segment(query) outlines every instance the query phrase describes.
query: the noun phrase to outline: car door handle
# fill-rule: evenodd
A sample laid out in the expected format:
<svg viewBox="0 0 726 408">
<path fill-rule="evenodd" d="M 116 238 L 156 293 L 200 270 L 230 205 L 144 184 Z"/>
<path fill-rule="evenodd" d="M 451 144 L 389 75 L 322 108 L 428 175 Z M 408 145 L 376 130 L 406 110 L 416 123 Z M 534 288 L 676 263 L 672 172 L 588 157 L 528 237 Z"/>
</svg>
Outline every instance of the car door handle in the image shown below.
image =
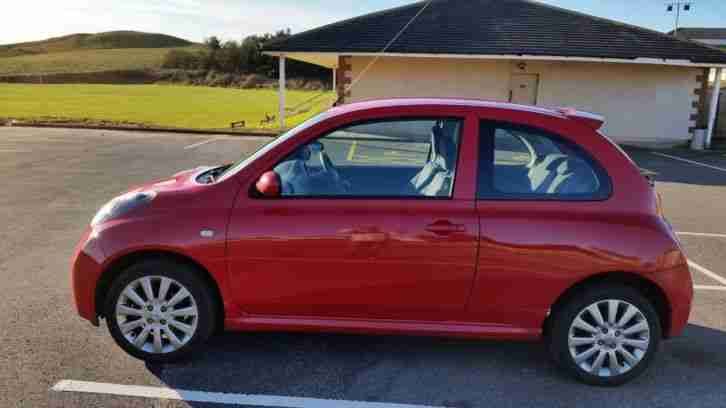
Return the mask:
<svg viewBox="0 0 726 408">
<path fill-rule="evenodd" d="M 425 230 L 434 234 L 439 235 L 449 235 L 455 233 L 462 232 L 466 231 L 464 225 L 458 224 L 454 224 L 448 221 L 440 221 L 434 223 L 427 226 Z"/>
<path fill-rule="evenodd" d="M 388 233 L 382 231 L 378 228 L 372 227 L 365 227 L 361 228 L 354 228 L 342 231 L 343 234 L 347 235 L 350 240 L 355 243 L 376 243 L 383 242 L 389 239 Z"/>
<path fill-rule="evenodd" d="M 351 234 L 351 241 L 358 243 L 377 243 L 386 241 L 388 235 L 384 233 L 372 232 L 355 232 Z"/>
</svg>

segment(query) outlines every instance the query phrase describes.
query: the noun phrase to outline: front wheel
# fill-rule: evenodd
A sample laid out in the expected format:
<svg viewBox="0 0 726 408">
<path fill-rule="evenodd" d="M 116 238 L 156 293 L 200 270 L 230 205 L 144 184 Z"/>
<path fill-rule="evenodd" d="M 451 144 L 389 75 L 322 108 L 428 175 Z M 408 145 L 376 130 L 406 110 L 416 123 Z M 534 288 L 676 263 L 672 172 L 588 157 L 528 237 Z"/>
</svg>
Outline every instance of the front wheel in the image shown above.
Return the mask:
<svg viewBox="0 0 726 408">
<path fill-rule="evenodd" d="M 657 313 L 651 303 L 637 291 L 623 286 L 599 286 L 582 292 L 562 307 L 553 318 L 550 340 L 550 348 L 554 361 L 581 381 L 591 385 L 614 386 L 623 384 L 641 375 L 652 361 L 657 351 L 661 337 L 661 326 Z"/>
<path fill-rule="evenodd" d="M 214 311 L 212 294 L 205 282 L 199 278 L 194 268 L 188 265 L 163 259 L 155 259 L 140 262 L 129 267 L 114 281 L 106 297 L 105 316 L 109 330 L 116 343 L 132 356 L 149 362 L 162 363 L 172 362 L 190 354 L 192 350 L 206 341 L 211 335 L 214 329 Z"/>
</svg>

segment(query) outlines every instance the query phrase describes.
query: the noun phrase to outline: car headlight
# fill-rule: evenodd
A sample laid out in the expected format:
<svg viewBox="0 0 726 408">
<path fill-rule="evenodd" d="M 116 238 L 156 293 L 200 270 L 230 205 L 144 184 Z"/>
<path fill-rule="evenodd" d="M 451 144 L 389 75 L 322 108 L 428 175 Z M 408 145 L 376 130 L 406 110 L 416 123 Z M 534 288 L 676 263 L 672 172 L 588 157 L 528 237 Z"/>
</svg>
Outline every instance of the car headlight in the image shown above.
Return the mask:
<svg viewBox="0 0 726 408">
<path fill-rule="evenodd" d="M 112 219 L 117 218 L 133 210 L 146 206 L 156 197 L 156 193 L 152 191 L 146 192 L 130 192 L 113 199 L 102 207 L 94 217 L 91 223 L 92 226 L 96 226 Z"/>
</svg>

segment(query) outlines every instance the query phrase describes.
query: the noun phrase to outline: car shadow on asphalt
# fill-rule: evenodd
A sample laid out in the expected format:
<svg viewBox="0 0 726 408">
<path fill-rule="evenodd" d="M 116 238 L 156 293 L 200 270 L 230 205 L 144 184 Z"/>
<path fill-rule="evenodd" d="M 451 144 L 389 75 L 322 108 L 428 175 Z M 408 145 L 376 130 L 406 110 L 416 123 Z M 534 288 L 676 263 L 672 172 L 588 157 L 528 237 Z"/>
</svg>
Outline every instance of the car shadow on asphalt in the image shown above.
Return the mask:
<svg viewBox="0 0 726 408">
<path fill-rule="evenodd" d="M 413 337 L 283 333 L 228 333 L 217 336 L 192 359 L 178 364 L 148 365 L 149 370 L 168 386 L 177 389 L 217 392 L 390 402 L 458 407 L 476 407 L 501 398 L 509 406 L 606 406 L 636 397 L 637 406 L 670 406 L 678 401 L 707 403 L 726 400 L 726 390 L 722 386 L 726 373 L 726 332 L 690 324 L 682 336 L 663 343 L 661 351 L 651 369 L 635 381 L 616 389 L 591 387 L 579 384 L 557 370 L 549 360 L 543 343 L 490 342 Z M 207 407 L 211 405 L 188 403 L 195 408 Z"/>
<path fill-rule="evenodd" d="M 663 154 L 726 169 L 726 156 L 723 152 L 697 151 L 690 151 L 683 149 L 653 150 L 631 147 L 626 147 L 625 149 L 628 154 L 637 164 L 641 168 L 654 175 L 656 182 L 675 183 L 710 186 L 726 186 L 726 173 L 721 171 L 684 162 L 657 155 Z"/>
</svg>

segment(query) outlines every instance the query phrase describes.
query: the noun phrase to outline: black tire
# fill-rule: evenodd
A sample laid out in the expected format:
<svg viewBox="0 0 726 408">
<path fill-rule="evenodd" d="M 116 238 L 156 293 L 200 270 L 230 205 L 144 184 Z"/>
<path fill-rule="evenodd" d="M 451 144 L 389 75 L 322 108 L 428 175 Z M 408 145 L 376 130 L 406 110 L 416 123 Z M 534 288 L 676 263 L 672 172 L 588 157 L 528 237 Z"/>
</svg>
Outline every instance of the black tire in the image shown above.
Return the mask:
<svg viewBox="0 0 726 408">
<path fill-rule="evenodd" d="M 213 292 L 207 283 L 200 277 L 195 267 L 169 259 L 158 258 L 145 260 L 130 266 L 121 272 L 113 282 L 105 298 L 104 314 L 108 328 L 115 342 L 125 351 L 132 356 L 141 360 L 152 363 L 168 363 L 181 360 L 190 356 L 194 350 L 203 345 L 211 336 L 215 330 L 216 321 Z M 142 350 L 130 343 L 122 333 L 117 320 L 116 307 L 119 297 L 126 287 L 133 282 L 146 276 L 156 276 L 169 278 L 184 286 L 192 295 L 197 307 L 196 329 L 186 344 L 176 350 L 165 353 L 155 353 Z"/>
<path fill-rule="evenodd" d="M 624 384 L 634 379 L 643 373 L 652 362 L 658 350 L 662 336 L 662 331 L 659 317 L 654 307 L 649 300 L 636 290 L 622 285 L 611 284 L 595 286 L 584 290 L 571 297 L 567 303 L 560 307 L 551 318 L 550 333 L 548 340 L 551 355 L 555 363 L 578 380 L 589 385 L 602 386 L 616 386 Z M 583 310 L 589 306 L 605 300 L 616 300 L 628 303 L 638 309 L 647 322 L 649 329 L 649 343 L 648 348 L 638 363 L 622 374 L 610 376 L 597 376 L 587 371 L 578 365 L 570 352 L 569 341 L 570 329 L 574 321 Z M 621 311 L 619 316 L 623 316 Z"/>
</svg>

